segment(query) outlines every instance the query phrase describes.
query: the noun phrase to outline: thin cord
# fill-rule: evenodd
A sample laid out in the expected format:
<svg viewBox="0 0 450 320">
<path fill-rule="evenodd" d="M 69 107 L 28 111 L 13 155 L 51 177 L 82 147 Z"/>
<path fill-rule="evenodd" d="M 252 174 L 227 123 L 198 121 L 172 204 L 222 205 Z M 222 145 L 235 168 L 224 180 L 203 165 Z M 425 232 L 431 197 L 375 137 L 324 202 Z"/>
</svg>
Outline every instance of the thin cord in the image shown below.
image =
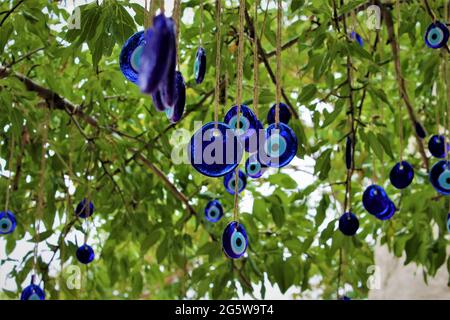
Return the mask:
<svg viewBox="0 0 450 320">
<path fill-rule="evenodd" d="M 161 14 L 164 14 L 165 13 L 165 9 L 164 0 L 160 0 L 160 8 Z"/>
<path fill-rule="evenodd" d="M 180 66 L 179 41 L 179 37 L 181 25 L 181 0 L 175 0 L 174 7 L 174 11 L 173 11 L 176 29 L 176 61 L 178 69 L 179 71 Z"/>
<path fill-rule="evenodd" d="M 259 91 L 258 93 L 259 71 L 259 67 L 258 44 L 257 31 L 258 5 L 259 1 L 255 0 L 254 6 L 254 33 L 253 50 L 254 62 L 253 60 L 254 67 L 253 65 L 254 76 L 253 80 L 254 84 L 253 97 L 253 107 L 256 117 L 259 118 L 258 105 L 258 98 Z"/>
<path fill-rule="evenodd" d="M 281 39 L 282 17 L 282 0 L 277 0 L 278 7 L 277 8 L 277 20 L 276 43 L 276 97 L 275 120 L 275 126 L 278 127 L 279 121 L 279 107 L 281 99 Z"/>
<path fill-rule="evenodd" d="M 399 113 L 399 124 L 400 152 L 400 168 L 402 168 L 403 156 L 403 138 L 404 140 L 403 133 L 403 121 L 402 114 L 403 104 L 400 100 Z M 399 34 L 400 28 L 400 5 L 399 0 L 396 0 L 396 6 L 395 11 L 396 9 L 397 23 L 397 33 L 398 43 L 397 41 L 398 49 L 398 53 L 400 57 L 400 32 Z"/>
<path fill-rule="evenodd" d="M 12 163 L 15 145 L 15 141 L 13 133 L 11 129 L 11 138 L 10 153 L 8 163 L 9 179 L 7 188 L 6 193 L 5 208 L 5 212 L 7 212 L 9 208 L 10 192 L 10 190 L 12 186 L 13 181 L 12 174 Z"/>
<path fill-rule="evenodd" d="M 203 44 L 203 33 L 204 15 L 204 7 L 203 0 L 200 0 L 200 30 L 199 45 L 202 46 Z"/>
<path fill-rule="evenodd" d="M 216 74 L 215 75 L 215 84 L 214 107 L 214 126 L 216 131 L 218 129 L 219 115 L 219 106 L 220 102 L 219 98 L 220 92 L 220 79 L 221 57 L 221 24 L 220 26 L 221 18 L 221 0 L 216 0 L 216 53 L 215 70 Z"/>
</svg>

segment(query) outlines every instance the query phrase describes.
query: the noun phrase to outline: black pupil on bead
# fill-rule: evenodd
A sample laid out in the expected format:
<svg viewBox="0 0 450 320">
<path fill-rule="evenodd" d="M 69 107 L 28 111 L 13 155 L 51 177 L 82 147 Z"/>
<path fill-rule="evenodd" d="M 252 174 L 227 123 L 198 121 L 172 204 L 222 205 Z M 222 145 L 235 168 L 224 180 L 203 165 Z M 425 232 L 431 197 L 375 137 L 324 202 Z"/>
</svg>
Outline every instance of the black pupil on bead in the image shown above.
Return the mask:
<svg viewBox="0 0 450 320">
<path fill-rule="evenodd" d="M 250 167 L 251 170 L 255 170 L 256 169 L 256 165 L 255 164 L 251 164 Z"/>
<path fill-rule="evenodd" d="M 449 176 L 446 180 L 447 183 L 450 184 L 450 178 Z"/>
<path fill-rule="evenodd" d="M 7 223 L 3 223 L 2 225 L 2 229 L 6 229 L 8 226 L 8 224 Z"/>
<path fill-rule="evenodd" d="M 232 180 L 231 183 L 232 186 L 235 187 L 235 180 Z"/>
<path fill-rule="evenodd" d="M 437 35 L 436 34 L 432 34 L 432 39 L 436 39 L 437 37 Z"/>
<path fill-rule="evenodd" d="M 237 238 L 236 241 L 237 246 L 241 246 L 242 242 L 243 241 L 239 238 Z"/>
</svg>

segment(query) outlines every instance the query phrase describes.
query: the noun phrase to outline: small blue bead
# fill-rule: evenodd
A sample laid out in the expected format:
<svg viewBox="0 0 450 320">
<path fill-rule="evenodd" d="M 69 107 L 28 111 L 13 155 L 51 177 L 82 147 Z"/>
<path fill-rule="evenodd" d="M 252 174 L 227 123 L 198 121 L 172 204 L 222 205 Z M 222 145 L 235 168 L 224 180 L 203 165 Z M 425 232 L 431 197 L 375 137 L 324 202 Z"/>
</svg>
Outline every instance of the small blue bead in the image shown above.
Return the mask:
<svg viewBox="0 0 450 320">
<path fill-rule="evenodd" d="M 433 187 L 440 193 L 444 195 L 450 195 L 450 163 L 444 160 L 442 160 L 433 165 L 429 174 L 429 179 Z"/>
<path fill-rule="evenodd" d="M 263 144 L 264 147 L 258 150 L 258 158 L 261 163 L 268 166 L 278 168 L 288 165 L 296 155 L 298 146 L 297 138 L 294 132 L 290 127 L 283 123 L 279 123 L 278 125 L 272 124 L 266 129 L 265 140 Z"/>
<path fill-rule="evenodd" d="M 415 129 L 418 137 L 422 139 L 424 139 L 426 137 L 426 133 L 424 128 L 419 122 L 415 122 Z"/>
<path fill-rule="evenodd" d="M 412 166 L 406 161 L 402 161 L 400 164 L 400 162 L 395 165 L 392 169 L 390 173 L 390 180 L 393 186 L 397 188 L 398 189 L 403 189 L 409 186 L 413 180 L 414 176 L 414 170 Z"/>
<path fill-rule="evenodd" d="M 279 106 L 279 121 L 285 124 L 288 124 L 291 118 L 291 113 L 288 106 L 284 103 L 280 103 Z M 269 125 L 275 123 L 276 111 L 276 104 L 273 104 L 269 110 L 268 114 L 267 115 L 267 122 Z"/>
<path fill-rule="evenodd" d="M 9 211 L 1 211 L 0 214 L 0 234 L 3 235 L 9 234 L 13 232 L 15 230 L 16 226 L 16 220 L 14 215 L 11 211 L 7 210 Z"/>
<path fill-rule="evenodd" d="M 389 199 L 388 206 L 387 204 L 387 209 L 375 215 L 375 217 L 379 219 L 380 220 L 389 220 L 394 215 L 397 210 L 394 203 Z"/>
<path fill-rule="evenodd" d="M 138 79 L 138 75 L 140 64 L 140 56 L 142 53 L 143 47 L 145 43 L 144 35 L 144 31 L 141 31 L 134 34 L 127 40 L 122 48 L 119 58 L 119 63 L 121 71 L 126 78 L 133 83 L 137 83 Z"/>
<path fill-rule="evenodd" d="M 357 41 L 360 46 L 363 47 L 363 40 L 361 36 L 357 33 L 354 31 L 352 31 L 350 35 L 350 38 Z"/>
<path fill-rule="evenodd" d="M 384 189 L 377 185 L 371 185 L 367 187 L 363 194 L 362 202 L 364 207 L 370 214 L 374 215 L 381 214 L 385 213 L 389 206 L 389 199 Z"/>
<path fill-rule="evenodd" d="M 228 193 L 232 194 L 233 196 L 235 193 L 235 171 L 233 171 L 229 173 L 224 177 L 224 185 Z M 245 189 L 247 181 L 246 175 L 239 168 L 238 179 L 238 193 L 240 193 Z"/>
<path fill-rule="evenodd" d="M 199 84 L 203 82 L 206 70 L 206 53 L 204 48 L 200 47 L 198 47 L 194 66 L 194 72 L 196 83 Z"/>
<path fill-rule="evenodd" d="M 235 221 L 231 221 L 226 227 L 223 233 L 222 238 L 222 246 L 225 253 L 229 258 L 233 259 L 237 259 L 243 256 L 247 250 L 248 244 L 248 240 L 247 236 L 246 231 L 243 225 Z"/>
<path fill-rule="evenodd" d="M 33 284 L 31 284 L 28 286 L 22 291 L 20 300 L 45 300 L 45 294 L 43 290 L 37 285 Z"/>
<path fill-rule="evenodd" d="M 446 154 L 449 150 L 449 147 L 447 143 L 447 148 L 445 148 L 446 143 L 445 142 L 446 138 L 442 135 L 433 135 L 430 139 L 428 143 L 428 147 L 430 152 L 434 157 L 439 158 L 445 158 Z"/>
<path fill-rule="evenodd" d="M 205 218 L 209 221 L 214 223 L 219 221 L 222 218 L 223 214 L 223 208 L 221 204 L 218 200 L 213 200 L 209 202 L 205 208 Z"/>
<path fill-rule="evenodd" d="M 94 251 L 92 247 L 86 244 L 84 244 L 77 249 L 76 254 L 78 261 L 84 264 L 88 264 L 94 260 L 95 256 Z"/>
<path fill-rule="evenodd" d="M 90 200 L 89 205 L 89 209 L 86 202 L 88 200 L 85 198 L 81 201 L 80 201 L 75 210 L 75 215 L 81 218 L 83 218 L 85 219 L 89 217 L 93 214 L 95 209 L 93 204 Z"/>
<path fill-rule="evenodd" d="M 345 235 L 350 236 L 351 236 L 355 235 L 359 227 L 359 221 L 355 214 L 351 212 L 346 212 L 340 217 L 338 226 L 340 231 Z"/>
<path fill-rule="evenodd" d="M 252 154 L 246 161 L 245 166 L 246 175 L 252 178 L 258 178 L 262 176 L 267 169 L 267 166 L 262 164 L 259 162 L 256 154 Z"/>
<path fill-rule="evenodd" d="M 425 34 L 425 42 L 428 47 L 434 49 L 442 48 L 446 45 L 449 38 L 449 31 L 446 25 L 438 21 L 429 25 Z"/>
<path fill-rule="evenodd" d="M 182 117 L 184 111 L 186 98 L 186 91 L 184 79 L 180 71 L 176 71 L 176 101 L 174 106 L 166 108 L 165 111 L 167 116 L 172 123 L 178 122 Z"/>
<path fill-rule="evenodd" d="M 450 231 L 450 212 L 447 217 L 447 229 L 449 233 Z"/>
</svg>

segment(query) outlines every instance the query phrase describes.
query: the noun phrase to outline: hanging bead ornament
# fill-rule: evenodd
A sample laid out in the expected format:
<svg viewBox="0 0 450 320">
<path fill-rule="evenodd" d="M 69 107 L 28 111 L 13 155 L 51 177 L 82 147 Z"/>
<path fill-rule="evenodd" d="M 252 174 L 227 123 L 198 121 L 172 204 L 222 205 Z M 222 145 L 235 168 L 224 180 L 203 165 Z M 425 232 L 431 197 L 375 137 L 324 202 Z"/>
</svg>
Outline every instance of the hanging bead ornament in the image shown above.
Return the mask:
<svg viewBox="0 0 450 320">
<path fill-rule="evenodd" d="M 450 231 L 450 213 L 448 213 L 447 220 L 447 229 L 449 233 Z"/>
<path fill-rule="evenodd" d="M 355 41 L 362 47 L 363 47 L 363 40 L 361 36 L 357 33 L 354 31 L 353 30 L 350 34 L 350 38 Z"/>
<path fill-rule="evenodd" d="M 429 179 L 433 187 L 440 193 L 444 195 L 450 195 L 450 161 L 442 160 L 433 165 L 430 171 Z"/>
<path fill-rule="evenodd" d="M 92 247 L 86 244 L 84 244 L 78 248 L 76 252 L 76 256 L 79 262 L 83 263 L 84 264 L 88 264 L 94 260 L 95 256 L 94 251 Z"/>
<path fill-rule="evenodd" d="M 450 145 L 447 144 L 447 147 L 445 141 L 445 137 L 442 135 L 433 135 L 430 139 L 428 143 L 428 147 L 430 152 L 434 157 L 439 158 L 445 158 L 450 149 Z"/>
<path fill-rule="evenodd" d="M 258 160 L 258 158 L 256 154 L 254 154 L 247 158 L 245 165 L 245 169 L 247 176 L 248 176 L 252 178 L 260 178 L 264 173 L 267 169 L 267 166 L 261 164 Z"/>
<path fill-rule="evenodd" d="M 257 138 L 259 132 L 258 130 L 263 128 L 261 124 L 254 113 L 249 107 L 245 105 L 240 105 L 240 113 L 238 117 L 238 106 L 233 106 L 226 114 L 224 118 L 224 123 L 228 124 L 235 132 L 241 139 L 242 142 L 246 151 L 252 150 L 256 151 L 257 147 L 257 143 L 258 139 L 253 139 L 253 137 Z M 239 117 L 239 125 L 237 122 Z"/>
<path fill-rule="evenodd" d="M 176 71 L 176 102 L 174 106 L 171 106 L 165 109 L 165 112 L 170 122 L 174 123 L 178 122 L 181 118 L 184 112 L 185 105 L 186 99 L 186 89 L 184 80 L 180 71 Z"/>
<path fill-rule="evenodd" d="M 434 49 L 438 49 L 443 47 L 447 44 L 449 37 L 449 31 L 446 25 L 445 24 L 440 22 L 441 21 L 438 21 L 434 22 L 429 25 L 425 34 L 425 44 L 430 48 Z"/>
<path fill-rule="evenodd" d="M 45 293 L 38 285 L 34 284 L 34 281 L 35 277 L 33 274 L 31 278 L 31 283 L 22 291 L 20 299 L 23 300 L 45 300 Z"/>
<path fill-rule="evenodd" d="M 86 219 L 93 215 L 95 209 L 94 205 L 92 201 L 89 201 L 89 206 L 87 203 L 87 199 L 85 198 L 79 202 L 75 210 L 75 214 L 76 216 L 81 218 Z"/>
<path fill-rule="evenodd" d="M 222 241 L 223 249 L 225 253 L 229 258 L 234 259 L 238 259 L 244 255 L 248 246 L 248 239 L 246 231 L 244 226 L 235 221 L 231 221 L 226 227 L 223 233 L 222 237 Z"/>
<path fill-rule="evenodd" d="M 415 128 L 415 130 L 419 138 L 424 139 L 426 136 L 427 135 L 425 130 L 421 123 L 416 121 L 414 124 Z"/>
<path fill-rule="evenodd" d="M 289 122 L 291 118 L 291 113 L 287 105 L 283 103 L 279 103 L 279 121 L 287 125 Z M 267 115 L 267 121 L 269 125 L 275 123 L 276 104 L 273 104 L 269 111 Z"/>
<path fill-rule="evenodd" d="M 222 218 L 223 214 L 223 208 L 221 204 L 218 200 L 213 200 L 209 202 L 205 208 L 205 217 L 209 222 L 213 222 L 213 223 L 217 222 Z"/>
<path fill-rule="evenodd" d="M 398 163 L 392 168 L 392 169 L 390 173 L 390 180 L 393 186 L 397 188 L 398 189 L 403 189 L 409 186 L 413 180 L 414 176 L 414 171 L 412 166 L 407 161 L 403 161 Z"/>
<path fill-rule="evenodd" d="M 390 200 L 385 191 L 381 186 L 375 185 L 371 185 L 364 191 L 362 200 L 364 208 L 371 214 L 377 218 L 381 220 L 386 220 L 391 218 L 394 214 L 397 209 L 392 201 Z"/>
<path fill-rule="evenodd" d="M 224 185 L 228 193 L 232 194 L 233 195 L 235 194 L 236 182 L 236 173 L 237 172 L 233 171 L 229 173 L 224 177 Z M 244 190 L 246 186 L 247 180 L 245 173 L 243 172 L 239 169 L 238 176 L 237 190 L 239 194 L 240 193 Z"/>
<path fill-rule="evenodd" d="M 125 77 L 125 78 L 134 83 L 138 83 L 138 79 L 141 62 L 141 57 L 142 53 L 145 43 L 144 31 L 139 31 L 132 35 L 125 43 L 121 50 L 119 58 L 119 64 L 121 71 Z M 151 33 L 151 30 L 147 31 Z"/>
<path fill-rule="evenodd" d="M 13 232 L 15 230 L 16 226 L 16 220 L 14 215 L 11 211 L 7 210 L 9 211 L 1 211 L 0 214 L 0 234 L 3 235 L 9 234 Z"/>
<path fill-rule="evenodd" d="M 359 227 L 359 221 L 355 214 L 351 212 L 346 212 L 339 218 L 339 222 L 338 225 L 339 229 L 344 235 L 351 236 L 355 235 Z"/>
<path fill-rule="evenodd" d="M 203 29 L 203 0 L 200 0 L 200 33 L 199 37 L 200 41 L 199 45 L 197 49 L 196 56 L 194 64 L 194 74 L 195 80 L 197 84 L 201 84 L 203 82 L 206 70 L 206 52 L 204 48 L 202 47 Z"/>
</svg>

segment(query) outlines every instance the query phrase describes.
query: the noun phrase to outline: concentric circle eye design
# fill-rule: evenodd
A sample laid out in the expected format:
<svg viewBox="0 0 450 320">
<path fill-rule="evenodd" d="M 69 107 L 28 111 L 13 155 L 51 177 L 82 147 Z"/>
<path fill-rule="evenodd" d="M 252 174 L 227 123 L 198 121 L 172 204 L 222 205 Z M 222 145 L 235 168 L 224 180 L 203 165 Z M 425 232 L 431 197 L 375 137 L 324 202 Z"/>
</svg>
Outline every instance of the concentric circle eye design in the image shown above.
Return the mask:
<svg viewBox="0 0 450 320">
<path fill-rule="evenodd" d="M 239 138 L 235 135 L 234 131 L 226 124 L 221 122 L 217 123 L 217 130 L 215 130 L 215 123 L 211 122 L 206 124 L 194 134 L 190 141 L 188 148 L 188 155 L 192 166 L 199 172 L 204 175 L 211 177 L 216 177 L 223 176 L 235 169 L 242 159 L 243 153 L 243 147 Z"/>
<path fill-rule="evenodd" d="M 76 252 L 76 256 L 79 262 L 84 263 L 82 264 L 87 264 L 93 261 L 95 257 L 94 251 L 92 247 L 86 244 L 84 244 L 78 248 Z"/>
<path fill-rule="evenodd" d="M 363 194 L 362 202 L 364 207 L 370 214 L 375 215 L 384 213 L 388 210 L 389 202 L 390 201 L 384 189 L 377 185 L 371 185 L 367 187 Z"/>
<path fill-rule="evenodd" d="M 140 66 L 140 60 L 144 46 L 145 42 L 144 35 L 144 31 L 141 31 L 134 34 L 127 40 L 122 48 L 119 59 L 119 63 L 121 71 L 126 78 L 133 83 L 137 83 L 138 79 L 138 74 Z"/>
<path fill-rule="evenodd" d="M 45 294 L 43 290 L 37 285 L 33 284 L 31 284 L 28 286 L 22 291 L 21 296 L 21 300 L 45 300 Z"/>
<path fill-rule="evenodd" d="M 392 169 L 390 173 L 390 180 L 393 186 L 397 188 L 398 189 L 403 189 L 410 185 L 413 180 L 414 176 L 414 171 L 412 165 L 405 161 L 400 162 L 395 165 Z"/>
<path fill-rule="evenodd" d="M 279 103 L 279 121 L 285 124 L 288 124 L 291 118 L 291 113 L 287 105 L 283 103 Z M 273 104 L 269 110 L 268 114 L 267 115 L 267 121 L 269 125 L 275 123 L 276 111 L 276 104 Z"/>
<path fill-rule="evenodd" d="M 199 47 L 197 50 L 196 57 L 194 65 L 194 71 L 196 83 L 199 84 L 203 82 L 206 70 L 206 53 L 204 49 L 205 48 Z"/>
<path fill-rule="evenodd" d="M 450 195 L 450 163 L 444 160 L 442 160 L 434 164 L 429 174 L 429 179 L 433 187 L 440 193 L 444 195 Z"/>
<path fill-rule="evenodd" d="M 242 257 L 245 253 L 248 246 L 248 240 L 247 236 L 246 231 L 243 225 L 235 221 L 231 221 L 227 226 L 224 231 L 222 238 L 222 243 L 223 249 L 225 253 L 229 258 L 236 259 Z"/>
<path fill-rule="evenodd" d="M 275 168 L 283 167 L 290 163 L 296 154 L 298 146 L 297 138 L 293 130 L 285 124 L 279 123 L 278 125 L 274 124 L 270 125 L 266 130 L 265 138 L 263 143 L 264 147 L 259 149 L 258 156 L 260 163 L 272 167 L 277 167 Z"/>
<path fill-rule="evenodd" d="M 259 127 L 258 120 L 253 112 L 250 108 L 245 105 L 241 105 L 240 109 L 239 122 L 239 130 L 236 130 L 237 135 L 239 135 L 245 142 Z M 224 118 L 224 122 L 229 125 L 233 129 L 237 129 L 238 126 L 237 117 L 238 106 L 233 106 L 226 114 Z"/>
<path fill-rule="evenodd" d="M 446 25 L 438 21 L 434 22 L 436 23 L 431 23 L 427 29 L 425 36 L 425 42 L 428 47 L 433 49 L 437 49 L 445 46 L 448 40 L 449 36 L 449 31 Z"/>
<path fill-rule="evenodd" d="M 208 221 L 213 222 L 213 223 L 218 221 L 222 218 L 223 214 L 223 208 L 221 204 L 218 200 L 213 200 L 209 202 L 205 208 L 205 217 Z"/>
<path fill-rule="evenodd" d="M 267 168 L 267 166 L 261 164 L 258 160 L 256 154 L 254 154 L 249 157 L 246 161 L 245 166 L 246 173 L 249 177 L 253 178 L 257 178 L 261 177 Z"/>
<path fill-rule="evenodd" d="M 428 147 L 430 152 L 434 157 L 439 158 L 445 158 L 446 156 L 446 152 L 448 152 L 449 151 L 448 144 L 446 149 L 445 145 L 446 145 L 445 141 L 445 137 L 442 135 L 433 135 L 430 139 L 428 143 Z"/>
<path fill-rule="evenodd" d="M 231 194 L 235 194 L 235 186 L 236 182 L 235 175 L 235 171 L 228 173 L 224 178 L 224 185 L 227 191 Z M 245 175 L 239 168 L 238 179 L 238 193 L 240 193 L 245 189 L 247 180 Z"/>
<path fill-rule="evenodd" d="M 93 214 L 95 209 L 93 204 L 90 200 L 89 205 L 87 205 L 87 199 L 85 198 L 81 201 L 80 201 L 75 210 L 75 215 L 81 218 L 83 218 L 85 219 L 89 217 Z"/>
<path fill-rule="evenodd" d="M 3 211 L 1 212 L 0 213 L 0 234 L 4 234 L 3 235 L 12 233 L 15 230 L 16 226 L 16 220 L 14 214 L 10 211 Z"/>
<path fill-rule="evenodd" d="M 359 221 L 357 217 L 351 212 L 346 212 L 340 217 L 338 227 L 339 225 L 339 229 L 344 235 L 351 236 L 355 235 L 359 227 Z"/>
<path fill-rule="evenodd" d="M 249 121 L 246 117 L 242 116 L 240 116 L 239 119 L 239 129 L 238 134 L 241 135 L 246 132 L 247 132 L 250 126 L 250 122 Z M 238 126 L 237 125 L 238 117 L 239 116 L 235 115 L 228 121 L 228 123 L 230 126 L 232 128 L 236 130 L 237 130 Z"/>
</svg>

